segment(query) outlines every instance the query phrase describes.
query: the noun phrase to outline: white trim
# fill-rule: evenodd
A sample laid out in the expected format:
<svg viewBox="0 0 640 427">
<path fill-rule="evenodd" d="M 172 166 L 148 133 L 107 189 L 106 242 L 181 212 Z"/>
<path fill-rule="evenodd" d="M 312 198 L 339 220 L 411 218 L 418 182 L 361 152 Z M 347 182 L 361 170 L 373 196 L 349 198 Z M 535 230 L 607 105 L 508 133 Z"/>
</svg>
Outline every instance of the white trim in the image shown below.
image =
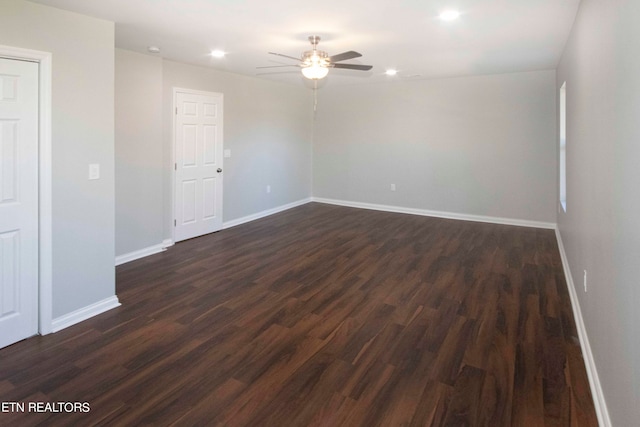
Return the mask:
<svg viewBox="0 0 640 427">
<path fill-rule="evenodd" d="M 45 335 L 52 332 L 52 312 L 53 302 L 52 291 L 53 283 L 52 272 L 53 268 L 52 253 L 52 129 L 51 123 L 52 109 L 52 54 L 47 52 L 0 45 L 0 56 L 9 58 L 39 62 L 39 147 L 38 151 L 39 163 L 39 243 L 39 323 L 38 327 L 40 335 Z"/>
<path fill-rule="evenodd" d="M 173 91 L 174 95 L 177 93 L 183 93 L 195 95 L 207 96 L 211 96 L 213 95 L 217 96 L 221 96 L 225 95 L 221 92 L 215 92 L 199 90 L 185 88 L 173 87 Z M 178 105 L 174 105 L 175 108 Z"/>
<path fill-rule="evenodd" d="M 159 253 L 165 251 L 169 247 L 174 245 L 173 239 L 165 239 L 162 243 L 150 246 L 145 248 L 121 255 L 117 256 L 115 259 L 115 265 L 117 266 L 142 258 Z"/>
<path fill-rule="evenodd" d="M 98 315 L 121 305 L 116 295 L 77 310 L 57 318 L 52 321 L 52 332 L 57 332 L 61 330 Z"/>
<path fill-rule="evenodd" d="M 571 302 L 582 353 L 586 369 L 596 413 L 598 420 L 600 426 L 607 427 L 612 426 L 596 366 L 581 311 L 579 301 L 566 254 L 559 229 L 556 227 L 555 232 Z"/>
<path fill-rule="evenodd" d="M 164 244 L 159 244 L 151 246 L 142 249 L 121 255 L 117 256 L 115 259 L 115 265 L 117 266 L 148 256 L 162 252 L 166 250 Z"/>
<path fill-rule="evenodd" d="M 227 229 L 233 227 L 262 218 L 293 208 L 299 206 L 312 202 L 312 198 L 306 198 L 287 204 L 283 205 L 270 209 L 236 219 L 224 222 L 223 225 L 223 229 Z"/>
<path fill-rule="evenodd" d="M 172 94 L 172 100 L 171 115 L 172 119 L 171 142 L 171 162 L 170 166 L 171 176 L 170 199 L 171 203 L 171 215 L 170 220 L 171 240 L 175 243 L 175 233 L 176 215 L 175 204 L 176 198 L 175 194 L 176 190 L 176 153 L 175 155 L 176 147 L 176 124 L 177 116 L 176 112 L 177 104 L 177 98 L 178 88 L 173 87 Z"/>
<path fill-rule="evenodd" d="M 396 206 L 347 201 L 341 200 L 312 197 L 312 201 L 322 203 L 350 207 L 391 212 L 451 219 L 498 224 L 549 229 L 556 229 L 556 223 L 543 222 L 497 217 L 464 214 L 402 207 Z"/>
</svg>

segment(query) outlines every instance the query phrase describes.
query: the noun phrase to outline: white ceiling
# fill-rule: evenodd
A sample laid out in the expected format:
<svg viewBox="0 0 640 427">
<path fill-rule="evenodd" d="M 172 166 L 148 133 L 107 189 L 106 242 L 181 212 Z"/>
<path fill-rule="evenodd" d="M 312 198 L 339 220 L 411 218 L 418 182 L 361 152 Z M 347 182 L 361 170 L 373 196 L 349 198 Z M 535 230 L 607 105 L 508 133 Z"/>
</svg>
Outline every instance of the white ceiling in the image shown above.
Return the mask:
<svg viewBox="0 0 640 427">
<path fill-rule="evenodd" d="M 116 22 L 116 47 L 146 53 L 149 45 L 159 46 L 164 58 L 272 80 L 301 84 L 303 80 L 297 67 L 256 70 L 257 66 L 288 64 L 296 62 L 266 54 L 273 51 L 297 57 L 310 48 L 307 37 L 314 34 L 322 37 L 319 48 L 333 55 L 350 49 L 363 53 L 361 58 L 344 62 L 374 65 L 369 72 L 332 69 L 324 83 L 331 84 L 378 82 L 393 79 L 417 79 L 551 69 L 556 67 L 570 31 L 580 0 L 330 0 L 316 1 L 280 0 L 31 0 L 36 2 Z M 441 11 L 450 8 L 458 9 L 463 15 L 457 21 L 446 23 L 436 18 Z M 229 53 L 222 59 L 214 59 L 207 54 L 214 49 L 222 49 Z M 386 68 L 397 68 L 400 72 L 394 78 L 384 75 Z"/>
</svg>

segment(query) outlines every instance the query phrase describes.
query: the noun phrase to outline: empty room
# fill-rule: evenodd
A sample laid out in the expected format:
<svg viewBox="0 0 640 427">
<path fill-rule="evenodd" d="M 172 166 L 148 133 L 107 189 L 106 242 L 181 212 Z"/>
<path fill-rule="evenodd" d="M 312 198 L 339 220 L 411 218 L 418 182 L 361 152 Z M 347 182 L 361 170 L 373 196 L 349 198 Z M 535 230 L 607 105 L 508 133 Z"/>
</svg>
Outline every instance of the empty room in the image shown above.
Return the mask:
<svg viewBox="0 0 640 427">
<path fill-rule="evenodd" d="M 640 310 L 640 167 L 640 2 L 629 0 L 428 0 L 315 2 L 241 0 L 1 0 L 0 5 L 0 426 L 139 426 L 635 426 L 640 418 Z"/>
</svg>

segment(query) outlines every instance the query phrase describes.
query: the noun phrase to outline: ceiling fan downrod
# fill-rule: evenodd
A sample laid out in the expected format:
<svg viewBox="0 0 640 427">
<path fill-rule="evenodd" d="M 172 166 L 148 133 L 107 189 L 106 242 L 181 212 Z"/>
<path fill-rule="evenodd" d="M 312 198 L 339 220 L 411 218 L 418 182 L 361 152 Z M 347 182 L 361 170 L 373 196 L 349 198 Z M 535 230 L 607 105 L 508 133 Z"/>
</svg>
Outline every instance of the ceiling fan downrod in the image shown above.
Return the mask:
<svg viewBox="0 0 640 427">
<path fill-rule="evenodd" d="M 317 46 L 319 43 L 321 39 L 320 36 L 319 36 L 311 35 L 313 36 L 309 36 L 308 38 L 310 42 L 313 47 L 313 50 L 316 50 Z"/>
</svg>

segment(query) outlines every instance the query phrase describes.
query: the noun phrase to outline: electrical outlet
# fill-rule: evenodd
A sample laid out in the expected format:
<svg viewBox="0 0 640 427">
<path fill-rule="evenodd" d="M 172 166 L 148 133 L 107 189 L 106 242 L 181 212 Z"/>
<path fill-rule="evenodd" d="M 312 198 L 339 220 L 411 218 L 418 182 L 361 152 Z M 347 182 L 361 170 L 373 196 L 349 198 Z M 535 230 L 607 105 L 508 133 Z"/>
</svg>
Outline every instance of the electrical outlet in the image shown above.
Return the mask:
<svg viewBox="0 0 640 427">
<path fill-rule="evenodd" d="M 390 184 L 390 190 L 392 191 L 396 191 L 396 185 L 394 184 Z"/>
<path fill-rule="evenodd" d="M 586 294 L 587 290 L 587 270 L 584 270 L 583 282 L 584 286 L 584 291 Z"/>
<path fill-rule="evenodd" d="M 271 187 L 272 186 L 268 185 L 266 187 L 266 193 L 271 193 Z"/>
</svg>

